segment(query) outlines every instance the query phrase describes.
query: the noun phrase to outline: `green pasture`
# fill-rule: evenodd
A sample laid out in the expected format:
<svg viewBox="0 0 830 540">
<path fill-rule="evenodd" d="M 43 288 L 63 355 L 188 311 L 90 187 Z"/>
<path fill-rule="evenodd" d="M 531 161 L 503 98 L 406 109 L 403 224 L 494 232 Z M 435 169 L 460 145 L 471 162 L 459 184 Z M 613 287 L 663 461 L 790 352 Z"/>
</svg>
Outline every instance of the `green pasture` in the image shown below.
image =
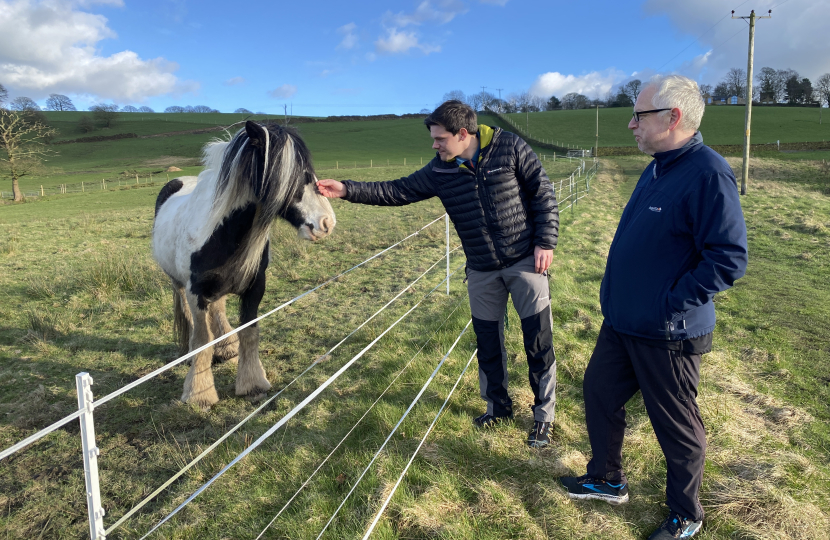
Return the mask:
<svg viewBox="0 0 830 540">
<path fill-rule="evenodd" d="M 395 383 L 264 537 L 269 538 L 315 538 L 470 317 L 461 272 L 452 277 L 449 297 L 442 286 L 428 295 L 443 277 L 444 228 L 441 223 L 261 323 L 260 355 L 275 393 L 435 262 L 441 262 L 387 310 L 343 344 L 109 538 L 139 538 L 420 299 L 425 303 L 397 326 L 314 402 L 159 530 L 153 538 L 254 538 L 400 372 Z M 830 178 L 819 161 L 753 157 L 750 193 L 741 199 L 749 231 L 750 263 L 746 277 L 716 299 L 718 318 L 714 352 L 704 356 L 699 399 L 710 442 L 701 496 L 707 515 L 700 538 L 823 539 L 830 525 L 830 371 L 828 341 L 830 334 Z M 559 379 L 554 444 L 540 452 L 523 444 L 533 417 L 519 319 L 511 307 L 506 338 L 516 421 L 492 430 L 474 430 L 471 420 L 483 410 L 474 361 L 384 515 L 372 538 L 449 538 L 502 539 L 644 538 L 663 518 L 665 464 L 639 396 L 631 402 L 624 460 L 633 499 L 622 507 L 570 501 L 556 479 L 562 474 L 581 474 L 590 454 L 582 403 L 582 377 L 601 323 L 597 292 L 617 222 L 647 157 L 603 159 L 589 196 L 563 215 L 551 282 Z M 156 186 L 60 196 L 0 208 L 0 319 L 0 448 L 5 448 L 76 409 L 74 374 L 90 371 L 98 398 L 175 359 L 170 291 L 149 250 Z M 186 367 L 180 366 L 94 411 L 107 527 L 257 407 L 233 395 L 234 364 L 214 367 L 221 401 L 208 412 L 179 403 Z M 291 228 L 279 222 L 273 230 L 267 293 L 260 311 L 271 309 L 401 239 L 443 213 L 435 200 L 398 208 L 362 206 L 333 201 L 338 223 L 334 235 L 316 243 L 301 242 Z M 74 422 L 0 464 L 0 538 L 78 538 L 88 534 L 78 427 Z M 475 342 L 470 328 L 419 403 L 323 537 L 360 538 L 472 353 Z M 415 169 L 410 166 L 325 171 L 338 179 L 379 180 L 403 176 Z M 572 163 L 545 163 L 552 180 L 570 173 Z M 453 270 L 464 264 L 457 251 L 450 260 Z M 229 303 L 232 323 L 237 303 Z"/>
<path fill-rule="evenodd" d="M 752 110 L 752 125 L 751 140 L 753 144 L 782 142 L 806 142 L 830 140 L 830 110 L 821 110 L 817 108 L 755 106 Z M 597 109 L 550 111 L 526 114 L 520 113 L 505 115 L 519 125 L 523 133 L 529 132 L 532 137 L 585 148 L 592 148 L 595 144 Z M 743 145 L 745 108 L 741 106 L 707 106 L 700 128 L 705 143 L 712 145 Z M 599 146 L 637 146 L 627 127 L 632 115 L 631 108 L 600 108 L 599 113 Z M 819 125 L 819 114 L 824 115 Z"/>
</svg>

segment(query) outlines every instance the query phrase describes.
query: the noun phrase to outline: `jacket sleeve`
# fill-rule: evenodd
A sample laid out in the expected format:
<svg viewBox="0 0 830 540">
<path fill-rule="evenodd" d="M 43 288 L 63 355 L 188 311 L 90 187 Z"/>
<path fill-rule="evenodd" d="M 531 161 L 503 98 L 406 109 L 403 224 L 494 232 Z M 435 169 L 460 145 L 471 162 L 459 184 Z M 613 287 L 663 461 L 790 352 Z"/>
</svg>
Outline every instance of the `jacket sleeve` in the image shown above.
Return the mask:
<svg viewBox="0 0 830 540">
<path fill-rule="evenodd" d="M 686 311 L 709 302 L 715 294 L 731 287 L 735 281 L 745 274 L 748 259 L 746 227 L 735 182 L 735 177 L 729 172 L 714 173 L 705 179 L 700 189 L 692 193 L 688 199 L 688 215 L 691 220 L 695 246 L 699 254 L 699 263 L 680 278 L 669 293 L 668 304 L 673 311 Z"/>
<path fill-rule="evenodd" d="M 524 140 L 518 138 L 515 146 L 517 170 L 516 176 L 521 188 L 528 198 L 529 202 L 530 217 L 534 224 L 534 245 L 546 249 L 553 249 L 557 246 L 559 221 L 558 205 L 553 187 L 540 161 L 530 147 Z"/>
<path fill-rule="evenodd" d="M 425 167 L 406 177 L 391 181 L 379 182 L 360 182 L 349 180 L 343 181 L 347 192 L 344 199 L 350 202 L 365 204 L 385 206 L 401 206 L 421 201 L 436 195 L 433 182 Z"/>
</svg>

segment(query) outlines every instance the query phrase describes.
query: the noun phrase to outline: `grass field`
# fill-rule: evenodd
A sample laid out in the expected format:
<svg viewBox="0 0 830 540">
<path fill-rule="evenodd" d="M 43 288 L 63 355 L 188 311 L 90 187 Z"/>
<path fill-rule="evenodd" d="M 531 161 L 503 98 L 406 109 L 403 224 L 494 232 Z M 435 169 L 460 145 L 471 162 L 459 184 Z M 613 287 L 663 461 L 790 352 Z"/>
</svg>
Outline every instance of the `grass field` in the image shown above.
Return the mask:
<svg viewBox="0 0 830 540">
<path fill-rule="evenodd" d="M 830 267 L 830 191 L 819 163 L 807 160 L 754 158 L 750 195 L 742 199 L 749 232 L 750 263 L 746 277 L 716 300 L 719 318 L 714 352 L 704 357 L 699 401 L 710 438 L 702 497 L 707 516 L 700 538 L 823 539 L 830 525 L 830 362 L 830 293 L 825 283 Z M 559 377 L 555 444 L 537 452 L 524 447 L 525 432 L 532 420 L 519 320 L 511 308 L 507 339 L 516 421 L 491 431 L 476 431 L 470 420 L 482 411 L 476 374 L 468 372 L 381 521 L 373 538 L 643 538 L 662 519 L 665 464 L 639 397 L 631 402 L 624 460 L 631 482 L 632 501 L 623 507 L 571 502 L 557 483 L 558 475 L 582 472 L 589 454 L 582 402 L 582 376 L 600 325 L 598 291 L 608 249 L 620 214 L 646 159 L 604 159 L 590 196 L 564 215 L 551 280 Z M 98 398 L 175 358 L 169 289 L 148 252 L 156 187 L 67 196 L 0 208 L 0 291 L 0 447 L 6 447 L 76 408 L 74 374 L 89 370 Z M 315 538 L 469 317 L 464 287 L 456 275 L 450 295 L 435 293 L 319 398 L 155 534 L 157 538 L 254 538 L 410 359 L 414 362 L 269 531 L 265 538 Z M 179 367 L 95 411 L 103 496 L 108 526 L 255 408 L 233 394 L 234 365 L 215 368 L 221 402 L 208 412 L 178 402 L 186 367 Z M 443 255 L 443 227 L 439 225 L 262 323 L 261 356 L 275 392 Z M 78 538 L 87 530 L 78 430 L 74 422 L 0 465 L 0 538 Z M 283 223 L 275 228 L 268 288 L 262 311 L 281 303 L 409 234 L 443 212 L 435 200 L 399 208 L 378 208 L 333 201 L 339 224 L 333 235 L 317 244 L 300 242 Z M 443 262 L 388 311 L 360 331 L 109 538 L 138 538 L 441 281 Z M 469 330 L 431 387 L 326 533 L 326 538 L 359 538 L 472 352 L 474 340 Z M 413 168 L 330 171 L 334 177 L 373 180 L 401 176 Z M 570 163 L 547 163 L 552 178 L 569 173 Z M 452 268 L 464 262 L 456 253 Z"/>
<path fill-rule="evenodd" d="M 820 109 L 815 108 L 773 107 L 757 106 L 752 108 L 752 127 L 751 140 L 752 144 L 783 142 L 801 142 L 830 140 L 830 110 L 823 110 L 823 123 L 819 124 Z M 526 133 L 528 128 L 531 135 L 538 139 L 548 139 L 587 148 L 595 146 L 596 122 L 596 109 L 577 110 L 549 111 L 525 115 L 520 113 L 507 115 Z M 741 106 L 710 106 L 706 109 L 700 128 L 705 143 L 712 145 L 743 145 L 745 108 Z M 632 116 L 631 108 L 610 108 L 599 110 L 599 146 L 637 146 L 627 126 Z"/>
<path fill-rule="evenodd" d="M 228 126 L 241 119 L 241 115 L 216 113 L 196 114 L 159 114 L 125 113 L 113 127 L 83 134 L 77 126 L 77 120 L 84 112 L 47 112 L 47 118 L 60 132 L 56 142 L 91 136 L 105 136 L 132 133 L 144 138 L 135 138 L 53 145 L 56 154 L 48 159 L 42 174 L 21 179 L 21 189 L 30 193 L 64 184 L 87 183 L 100 190 L 102 178 L 113 188 L 139 175 L 143 181 L 160 181 L 169 165 L 185 168 L 198 166 L 202 146 L 224 132 L 187 133 L 216 126 Z M 420 119 L 408 119 L 305 123 L 296 125 L 313 154 L 317 169 L 378 167 L 412 165 L 428 162 L 434 156 L 429 135 Z M 817 123 L 818 109 L 775 107 L 755 107 L 752 142 L 796 142 L 830 140 L 830 117 L 822 126 Z M 594 145 L 594 110 L 534 112 L 527 116 L 531 134 L 536 137 L 588 148 Z M 743 108 L 722 106 L 708 108 L 701 129 L 707 144 L 741 144 L 743 135 Z M 631 114 L 629 109 L 601 109 L 600 114 L 600 146 L 634 146 L 633 138 L 626 127 Z M 492 116 L 481 114 L 480 122 L 511 130 L 515 129 Z M 526 114 L 512 115 L 524 131 Z M 811 159 L 830 158 L 830 152 L 824 151 Z M 11 191 L 10 183 L 0 186 L 3 191 Z M 552 153 L 548 150 L 536 149 L 538 153 Z"/>
</svg>

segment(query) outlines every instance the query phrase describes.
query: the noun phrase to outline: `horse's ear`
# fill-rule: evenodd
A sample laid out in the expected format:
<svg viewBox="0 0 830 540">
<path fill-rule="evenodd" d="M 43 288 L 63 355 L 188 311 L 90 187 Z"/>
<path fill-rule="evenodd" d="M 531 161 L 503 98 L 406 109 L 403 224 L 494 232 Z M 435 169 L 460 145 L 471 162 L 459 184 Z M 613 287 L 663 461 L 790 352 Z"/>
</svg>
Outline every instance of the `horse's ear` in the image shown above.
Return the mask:
<svg viewBox="0 0 830 540">
<path fill-rule="evenodd" d="M 250 140 L 254 146 L 259 146 L 264 144 L 265 133 L 264 132 L 264 127 L 252 121 L 248 120 L 245 125 L 246 132 Z"/>
</svg>

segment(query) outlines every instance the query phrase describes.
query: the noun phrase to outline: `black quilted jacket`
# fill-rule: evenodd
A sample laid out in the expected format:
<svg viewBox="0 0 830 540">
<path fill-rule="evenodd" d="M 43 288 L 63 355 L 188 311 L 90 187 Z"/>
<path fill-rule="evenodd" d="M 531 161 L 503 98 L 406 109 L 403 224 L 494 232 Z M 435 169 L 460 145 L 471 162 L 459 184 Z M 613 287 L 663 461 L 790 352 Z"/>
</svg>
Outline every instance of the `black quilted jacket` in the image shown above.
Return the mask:
<svg viewBox="0 0 830 540">
<path fill-rule="evenodd" d="M 351 202 L 377 205 L 398 206 L 413 203 L 435 196 L 439 197 L 453 222 L 466 254 L 468 267 L 480 271 L 491 271 L 505 268 L 532 254 L 535 246 L 547 249 L 555 248 L 558 236 L 558 208 L 553 188 L 539 160 L 526 142 L 514 134 L 495 128 L 491 142 L 481 149 L 481 156 L 475 173 L 465 167 L 459 167 L 455 161 L 445 163 L 437 156 L 426 166 L 407 177 L 387 182 L 365 182 L 345 181 L 347 192 L 345 199 Z M 480 137 L 483 130 L 492 132 L 492 127 L 480 126 Z"/>
</svg>

